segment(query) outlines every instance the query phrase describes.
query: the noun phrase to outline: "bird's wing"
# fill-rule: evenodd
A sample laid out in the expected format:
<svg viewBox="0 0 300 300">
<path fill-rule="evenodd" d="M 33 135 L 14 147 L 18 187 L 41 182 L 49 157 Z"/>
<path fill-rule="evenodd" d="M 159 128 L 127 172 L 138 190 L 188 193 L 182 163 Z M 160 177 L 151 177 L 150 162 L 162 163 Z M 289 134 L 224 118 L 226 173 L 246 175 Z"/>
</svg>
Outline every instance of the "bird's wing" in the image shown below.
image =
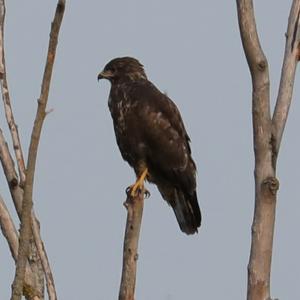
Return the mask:
<svg viewBox="0 0 300 300">
<path fill-rule="evenodd" d="M 147 150 L 147 161 L 150 171 L 150 180 L 157 184 L 159 190 L 164 198 L 173 208 L 181 230 L 188 234 L 195 233 L 201 222 L 201 214 L 197 199 L 195 174 L 196 168 L 195 164 L 192 159 L 189 144 L 189 138 L 187 134 L 179 111 L 176 106 L 167 96 L 163 94 L 148 81 L 142 85 L 137 87 L 132 97 L 136 99 L 137 104 L 135 113 L 140 123 L 143 142 Z"/>
<path fill-rule="evenodd" d="M 132 98 L 137 100 L 136 113 L 140 120 L 145 141 L 148 148 L 149 158 L 166 176 L 170 177 L 187 176 L 187 180 L 194 182 L 195 165 L 191 157 L 191 152 L 189 144 L 189 138 L 186 131 L 179 111 L 175 104 L 164 94 L 159 91 L 152 83 L 146 81 L 141 84 L 137 84 L 132 90 Z"/>
</svg>

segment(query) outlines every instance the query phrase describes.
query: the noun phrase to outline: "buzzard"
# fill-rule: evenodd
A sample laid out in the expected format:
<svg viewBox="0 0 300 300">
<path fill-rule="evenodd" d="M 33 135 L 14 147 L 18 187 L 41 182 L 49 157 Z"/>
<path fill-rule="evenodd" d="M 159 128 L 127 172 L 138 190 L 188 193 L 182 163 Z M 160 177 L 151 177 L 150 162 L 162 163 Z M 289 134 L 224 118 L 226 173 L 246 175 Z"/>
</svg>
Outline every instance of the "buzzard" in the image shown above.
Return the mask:
<svg viewBox="0 0 300 300">
<path fill-rule="evenodd" d="M 140 189 L 144 190 L 144 179 L 156 184 L 162 196 L 173 209 L 181 231 L 187 234 L 194 234 L 201 223 L 201 214 L 197 199 L 196 188 L 196 166 L 191 156 L 190 139 L 185 128 L 179 111 L 174 102 L 156 88 L 147 78 L 143 66 L 137 59 L 129 57 L 114 58 L 105 66 L 103 71 L 98 76 L 98 80 L 105 79 L 110 80 L 111 86 L 108 103 L 113 121 L 116 138 L 122 157 L 135 171 L 137 178 L 136 183 L 130 187 L 132 196 Z"/>
</svg>

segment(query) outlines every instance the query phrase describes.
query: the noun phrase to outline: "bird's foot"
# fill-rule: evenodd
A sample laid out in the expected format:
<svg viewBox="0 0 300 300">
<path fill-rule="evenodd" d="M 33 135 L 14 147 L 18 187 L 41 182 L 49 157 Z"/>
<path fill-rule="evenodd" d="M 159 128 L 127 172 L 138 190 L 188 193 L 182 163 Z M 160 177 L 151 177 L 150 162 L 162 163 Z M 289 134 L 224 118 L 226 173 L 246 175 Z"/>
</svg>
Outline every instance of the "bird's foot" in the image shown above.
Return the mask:
<svg viewBox="0 0 300 300">
<path fill-rule="evenodd" d="M 141 175 L 133 185 L 129 186 L 126 190 L 126 194 L 132 197 L 134 197 L 137 195 L 142 193 L 146 199 L 150 197 L 150 193 L 146 188 L 145 190 L 144 183 L 145 179 L 148 173 L 148 169 L 146 168 L 145 168 Z"/>
<path fill-rule="evenodd" d="M 144 186 L 144 182 L 139 180 L 136 183 L 131 186 L 130 192 L 130 196 L 133 197 L 137 195 L 138 194 L 143 193 L 141 192 L 145 189 Z"/>
<path fill-rule="evenodd" d="M 138 194 L 143 193 L 146 200 L 147 199 L 151 196 L 151 194 L 144 186 L 144 185 L 141 187 L 135 189 L 135 191 L 133 191 L 133 189 L 134 185 L 130 185 L 132 186 L 127 187 L 125 191 L 126 191 L 127 196 L 133 197 L 137 195 Z"/>
<path fill-rule="evenodd" d="M 130 192 L 130 196 L 133 197 L 135 196 L 138 191 L 140 193 L 145 191 L 144 184 L 144 182 L 148 172 L 148 170 L 149 169 L 145 168 L 141 175 L 138 177 L 135 183 L 126 189 L 126 193 Z"/>
</svg>

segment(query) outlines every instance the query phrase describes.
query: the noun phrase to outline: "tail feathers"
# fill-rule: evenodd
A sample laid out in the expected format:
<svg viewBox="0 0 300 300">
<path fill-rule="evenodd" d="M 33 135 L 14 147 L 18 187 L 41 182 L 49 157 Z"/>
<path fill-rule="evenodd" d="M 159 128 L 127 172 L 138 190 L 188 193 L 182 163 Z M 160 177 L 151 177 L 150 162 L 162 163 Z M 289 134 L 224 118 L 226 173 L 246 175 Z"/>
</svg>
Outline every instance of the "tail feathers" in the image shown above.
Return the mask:
<svg viewBox="0 0 300 300">
<path fill-rule="evenodd" d="M 187 234 L 193 234 L 197 232 L 201 224 L 201 214 L 198 202 L 197 197 L 196 191 L 194 191 L 190 194 L 185 193 L 181 190 L 174 188 L 164 186 L 164 187 L 160 186 L 159 189 L 164 199 L 171 205 L 173 209 L 181 231 Z"/>
<path fill-rule="evenodd" d="M 173 201 L 170 203 L 173 209 L 179 225 L 181 231 L 187 234 L 193 234 L 197 232 L 201 224 L 201 214 L 200 209 L 198 204 L 196 192 L 194 191 L 192 195 L 185 194 L 181 191 L 175 190 Z"/>
</svg>

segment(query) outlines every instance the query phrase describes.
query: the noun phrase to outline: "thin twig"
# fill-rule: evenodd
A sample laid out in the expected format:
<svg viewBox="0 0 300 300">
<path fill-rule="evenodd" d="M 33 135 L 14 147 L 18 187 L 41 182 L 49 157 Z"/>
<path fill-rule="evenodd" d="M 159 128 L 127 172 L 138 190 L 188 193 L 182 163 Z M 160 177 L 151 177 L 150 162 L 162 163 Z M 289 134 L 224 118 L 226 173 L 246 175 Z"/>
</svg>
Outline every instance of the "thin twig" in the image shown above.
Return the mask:
<svg viewBox="0 0 300 300">
<path fill-rule="evenodd" d="M 4 40 L 4 33 L 5 7 L 5 0 L 0 0 L 0 50 L 0 80 L 2 95 L 4 106 L 6 118 L 11 134 L 13 145 L 19 172 L 21 186 L 23 186 L 25 179 L 25 166 L 22 149 L 17 126 L 14 119 L 10 98 L 8 85 L 7 80 L 5 59 Z"/>
<path fill-rule="evenodd" d="M 18 233 L 15 227 L 11 217 L 3 200 L 0 194 L 0 224 L 1 230 L 7 241 L 14 261 L 17 261 L 18 250 L 19 244 L 19 240 Z M 32 272 L 28 263 L 27 263 L 26 267 L 25 276 L 24 294 L 26 299 L 31 300 L 38 300 L 42 299 L 39 296 L 38 291 L 35 290 L 33 280 L 32 281 L 33 276 Z"/>
<path fill-rule="evenodd" d="M 15 207 L 18 214 L 19 218 L 21 218 L 22 205 L 23 195 L 23 191 L 18 184 L 18 177 L 16 171 L 15 172 L 14 162 L 11 155 L 6 141 L 4 137 L 1 128 L 0 130 L 0 159 L 5 176 L 8 184 Z"/>
<path fill-rule="evenodd" d="M 123 264 L 122 275 L 119 294 L 119 300 L 134 300 L 134 296 L 136 279 L 136 273 L 138 254 L 138 244 L 141 224 L 143 212 L 144 200 L 144 194 L 142 191 L 132 198 L 130 195 L 130 191 L 129 191 L 126 202 L 124 204 L 127 209 L 127 219 L 124 239 L 123 256 Z"/>
<path fill-rule="evenodd" d="M 18 252 L 19 240 L 18 233 L 6 206 L 3 200 L 2 196 L 0 196 L 0 222 L 1 230 L 7 241 L 13 258 L 16 262 Z"/>
<path fill-rule="evenodd" d="M 6 11 L 4 0 L 1 0 L 0 3 L 0 32 L 1 30 L 0 37 L 0 47 L 1 47 L 0 51 L 2 54 L 3 50 L 3 30 L 4 25 L 5 9 Z M 4 56 L 2 55 L 0 55 L 0 79 L 2 79 L 5 72 L 4 63 L 3 58 L 4 60 Z"/>
<path fill-rule="evenodd" d="M 65 0 L 59 0 L 57 6 L 53 22 L 52 23 L 46 64 L 42 84 L 40 97 L 38 101 L 38 105 L 37 112 L 32 132 L 26 172 L 26 180 L 24 190 L 24 197 L 22 205 L 22 213 L 20 235 L 20 244 L 18 254 L 18 261 L 17 261 L 15 278 L 12 287 L 12 300 L 21 300 L 24 278 L 26 262 L 29 248 L 29 241 L 32 233 L 31 228 L 31 210 L 33 205 L 32 198 L 35 168 L 38 148 L 42 127 L 46 113 L 46 107 L 48 99 L 50 84 L 55 57 L 59 31 L 65 8 Z"/>
<path fill-rule="evenodd" d="M 285 52 L 281 74 L 281 78 L 280 83 L 277 100 L 272 120 L 273 126 L 273 134 L 274 150 L 276 157 L 273 158 L 276 160 L 277 156 L 280 146 L 283 133 L 287 119 L 290 106 L 292 100 L 292 96 L 296 70 L 297 63 L 299 59 L 300 33 L 300 22 L 299 18 L 300 12 L 300 0 L 294 0 L 291 8 L 290 13 L 288 24 L 286 44 L 285 48 Z"/>
</svg>

